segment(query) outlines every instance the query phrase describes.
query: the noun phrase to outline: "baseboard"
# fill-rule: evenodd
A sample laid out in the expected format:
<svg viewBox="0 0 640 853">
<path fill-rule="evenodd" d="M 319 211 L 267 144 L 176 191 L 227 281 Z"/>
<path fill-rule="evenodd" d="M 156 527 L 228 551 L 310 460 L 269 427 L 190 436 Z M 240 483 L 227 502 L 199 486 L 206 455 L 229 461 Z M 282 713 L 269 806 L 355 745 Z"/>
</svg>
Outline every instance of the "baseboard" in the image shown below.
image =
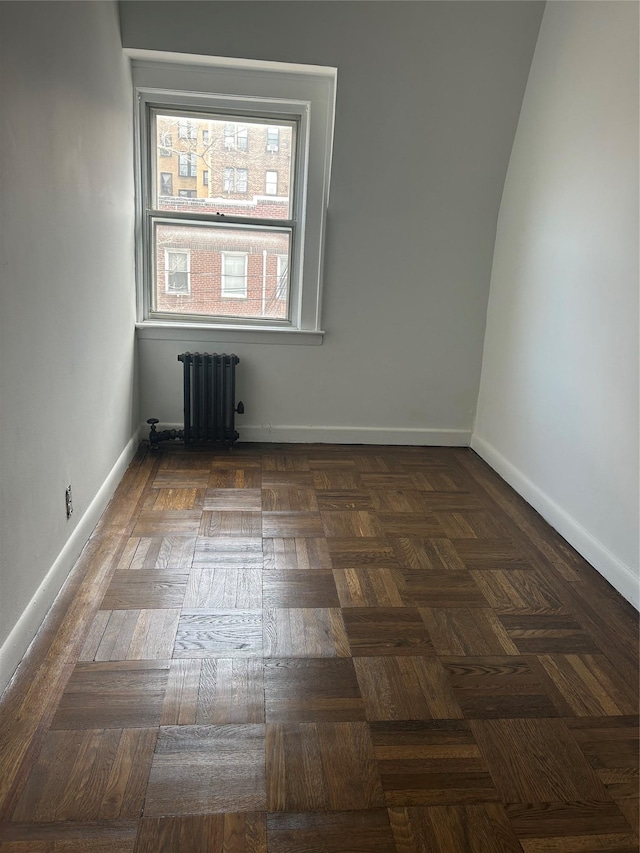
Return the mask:
<svg viewBox="0 0 640 853">
<path fill-rule="evenodd" d="M 121 480 L 139 445 L 140 435 L 138 430 L 127 444 L 99 490 L 82 516 L 53 564 L 7 638 L 0 648 L 0 696 L 12 677 L 65 581 Z"/>
<path fill-rule="evenodd" d="M 471 437 L 471 430 L 439 429 L 418 429 L 367 427 L 272 425 L 245 425 L 236 421 L 236 427 L 240 435 L 240 441 L 247 442 L 282 443 L 325 443 L 346 444 L 468 447 Z M 157 425 L 157 429 L 182 429 L 182 424 L 173 424 L 163 423 Z M 148 426 L 144 424 L 143 438 L 148 436 Z"/>
<path fill-rule="evenodd" d="M 640 586 L 638 578 L 630 567 L 617 558 L 606 546 L 597 539 L 548 495 L 537 486 L 506 458 L 477 433 L 473 433 L 471 440 L 471 448 L 510 485 L 556 530 L 626 599 L 640 610 Z"/>
</svg>

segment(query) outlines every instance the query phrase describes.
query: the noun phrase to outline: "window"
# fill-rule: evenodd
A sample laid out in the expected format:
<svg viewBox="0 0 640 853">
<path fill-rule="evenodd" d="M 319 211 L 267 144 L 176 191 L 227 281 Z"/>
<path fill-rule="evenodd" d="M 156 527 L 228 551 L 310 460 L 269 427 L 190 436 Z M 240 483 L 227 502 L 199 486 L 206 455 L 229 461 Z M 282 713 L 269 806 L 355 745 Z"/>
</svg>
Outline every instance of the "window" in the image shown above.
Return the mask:
<svg viewBox="0 0 640 853">
<path fill-rule="evenodd" d="M 232 123 L 227 123 L 224 127 L 223 136 L 225 149 L 229 150 L 248 151 L 248 127 Z"/>
<path fill-rule="evenodd" d="M 278 152 L 279 148 L 279 127 L 267 127 L 267 139 L 266 150 L 269 152 Z"/>
<path fill-rule="evenodd" d="M 247 182 L 248 184 L 247 176 L 248 174 L 246 169 L 235 169 L 235 184 L 236 192 L 241 193 L 247 193 Z"/>
<path fill-rule="evenodd" d="M 190 290 L 190 251 L 182 249 L 165 249 L 165 292 L 168 294 L 189 294 Z"/>
<path fill-rule="evenodd" d="M 237 149 L 240 151 L 248 151 L 248 131 L 246 127 L 238 127 L 236 131 L 236 139 Z"/>
<path fill-rule="evenodd" d="M 222 253 L 222 274 L 221 295 L 228 298 L 247 299 L 247 262 L 248 258 L 247 254 L 241 253 Z"/>
<path fill-rule="evenodd" d="M 278 189 L 278 175 L 277 171 L 267 171 L 265 179 L 265 193 L 271 195 L 277 195 Z"/>
<path fill-rule="evenodd" d="M 179 154 L 179 175 L 185 177 L 195 177 L 197 174 L 197 153 L 192 153 L 190 154 Z"/>
<path fill-rule="evenodd" d="M 226 329 L 246 340 L 263 340 L 258 333 L 283 341 L 292 333 L 305 333 L 296 339 L 302 343 L 320 343 L 321 263 L 331 157 L 336 70 L 250 62 L 199 57 L 195 66 L 183 64 L 183 59 L 163 53 L 158 62 L 149 61 L 149 52 L 126 51 L 131 56 L 138 115 L 138 211 L 141 240 L 136 242 L 139 276 L 139 330 L 143 337 L 161 335 L 160 327 L 173 324 L 186 336 L 189 325 L 207 341 L 225 340 Z M 169 191 L 170 172 L 162 170 L 159 129 L 172 129 L 179 146 L 175 174 L 177 199 Z M 186 254 L 169 267 L 165 252 Z M 272 168 L 273 154 L 265 149 L 278 144 L 277 169 Z M 179 300 L 168 293 L 183 292 Z M 244 154 L 251 152 L 251 166 Z"/>
<path fill-rule="evenodd" d="M 243 169 L 225 168 L 223 171 L 223 191 L 229 193 L 246 193 L 248 184 L 248 169 Z"/>
<path fill-rule="evenodd" d="M 172 173 L 161 172 L 160 175 L 160 195 L 165 196 L 173 196 L 173 184 L 172 186 L 173 177 Z"/>
<path fill-rule="evenodd" d="M 172 133 L 165 131 L 161 131 L 159 134 L 159 153 L 161 157 L 172 157 Z"/>
<path fill-rule="evenodd" d="M 288 287 L 288 256 L 284 255 L 277 255 L 277 270 L 276 293 L 276 299 L 281 300 L 287 299 Z"/>
<path fill-rule="evenodd" d="M 178 124 L 179 132 L 179 138 L 184 139 L 197 139 L 197 127 L 194 123 L 187 120 L 180 120 Z"/>
</svg>

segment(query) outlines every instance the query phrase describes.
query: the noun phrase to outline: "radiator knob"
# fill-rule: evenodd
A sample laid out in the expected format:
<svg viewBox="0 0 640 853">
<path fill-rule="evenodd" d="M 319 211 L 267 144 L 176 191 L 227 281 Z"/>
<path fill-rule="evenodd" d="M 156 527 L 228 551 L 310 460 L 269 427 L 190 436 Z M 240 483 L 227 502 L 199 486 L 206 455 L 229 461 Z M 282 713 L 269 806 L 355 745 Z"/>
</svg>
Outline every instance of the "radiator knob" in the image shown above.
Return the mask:
<svg viewBox="0 0 640 853">
<path fill-rule="evenodd" d="M 154 425 L 158 423 L 159 421 L 159 419 L 153 418 L 149 418 L 151 419 L 147 419 L 147 423 L 151 425 Z"/>
<path fill-rule="evenodd" d="M 242 401 L 239 401 L 236 409 L 236 413 L 240 414 L 244 414 L 245 408 L 244 410 L 244 405 Z"/>
</svg>

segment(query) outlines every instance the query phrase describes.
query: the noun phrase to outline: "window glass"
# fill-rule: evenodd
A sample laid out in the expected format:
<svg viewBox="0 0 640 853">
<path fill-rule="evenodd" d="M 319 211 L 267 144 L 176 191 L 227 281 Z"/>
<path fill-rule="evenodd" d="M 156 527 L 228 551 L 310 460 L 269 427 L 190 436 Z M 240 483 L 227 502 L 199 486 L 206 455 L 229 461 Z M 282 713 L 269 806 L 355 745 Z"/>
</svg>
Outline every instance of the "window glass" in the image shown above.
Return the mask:
<svg viewBox="0 0 640 853">
<path fill-rule="evenodd" d="M 267 171 L 265 179 L 265 190 L 266 194 L 273 195 L 278 195 L 278 175 L 277 171 Z"/>
<path fill-rule="evenodd" d="M 213 229 L 204 224 L 195 225 L 178 222 L 157 222 L 155 226 L 155 254 L 158 274 L 154 295 L 154 310 L 194 316 L 214 315 L 231 318 L 285 320 L 288 315 L 288 260 L 291 244 L 291 229 L 281 228 L 219 226 Z M 167 294 L 178 292 L 176 284 L 171 290 L 165 283 L 169 262 L 166 258 L 180 252 L 189 257 L 189 286 L 179 304 Z M 183 261 L 175 260 L 170 268 L 176 272 L 184 272 Z"/>
<path fill-rule="evenodd" d="M 156 142 L 153 152 L 158 194 L 153 204 L 160 210 L 176 209 L 201 213 L 221 213 L 267 219 L 290 219 L 292 215 L 293 170 L 295 165 L 294 134 L 294 122 L 289 122 L 276 126 L 259 121 L 241 125 L 227 121 L 223 118 L 189 117 L 161 113 L 155 116 Z M 192 203 L 186 208 L 183 203 L 177 209 L 168 197 L 173 195 L 162 182 L 162 175 L 169 172 L 171 165 L 167 161 L 168 156 L 175 162 L 173 166 L 177 178 L 197 177 L 199 169 L 208 175 L 192 197 Z M 274 170 L 273 152 L 265 151 L 264 140 L 270 135 L 279 139 L 277 155 L 278 170 Z M 265 208 L 259 198 L 265 194 L 278 195 L 278 201 Z M 234 195 L 243 199 L 240 207 L 231 203 Z M 249 150 L 253 151 L 250 170 L 245 152 Z M 175 138 L 175 148 L 167 147 L 167 139 Z M 181 188 L 191 189 L 190 185 Z"/>
<path fill-rule="evenodd" d="M 189 294 L 189 255 L 188 251 L 180 250 L 176 251 L 171 249 L 165 249 L 165 272 L 166 294 Z"/>
</svg>

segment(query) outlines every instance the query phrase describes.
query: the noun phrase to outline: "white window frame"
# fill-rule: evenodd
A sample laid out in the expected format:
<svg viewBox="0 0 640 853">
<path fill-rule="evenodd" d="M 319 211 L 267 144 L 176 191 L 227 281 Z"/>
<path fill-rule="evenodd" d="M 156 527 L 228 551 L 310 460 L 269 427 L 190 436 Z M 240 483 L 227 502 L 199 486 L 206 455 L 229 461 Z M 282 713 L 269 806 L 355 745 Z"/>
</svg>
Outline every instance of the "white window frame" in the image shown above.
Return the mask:
<svg viewBox="0 0 640 853">
<path fill-rule="evenodd" d="M 164 267 L 165 277 L 165 294 L 176 296 L 190 295 L 191 291 L 190 250 L 181 248 L 173 248 L 165 247 L 164 252 L 165 263 Z M 181 255 L 186 256 L 186 261 L 187 287 L 186 291 L 182 290 L 177 290 L 170 288 L 169 279 L 170 272 L 169 255 Z"/>
<path fill-rule="evenodd" d="M 138 231 L 137 250 L 138 268 L 138 334 L 144 338 L 168 338 L 176 340 L 247 341 L 276 341 L 318 344 L 322 342 L 321 309 L 325 216 L 328 203 L 337 73 L 334 68 L 239 60 L 126 49 L 131 60 L 137 106 L 136 133 L 138 173 Z M 153 250 L 152 246 L 153 216 L 149 203 L 155 189 L 149 163 L 143 153 L 149 150 L 147 111 L 152 104 L 159 108 L 238 116 L 238 123 L 255 115 L 272 122 L 294 120 L 297 124 L 298 179 L 292 195 L 295 222 L 290 263 L 290 292 L 289 315 L 284 320 L 166 315 L 152 309 Z"/>
<path fill-rule="evenodd" d="M 266 148 L 267 152 L 278 152 L 280 144 L 279 131 L 279 127 L 267 127 L 267 135 Z M 273 138 L 275 135 L 275 140 L 269 141 L 270 134 Z"/>
<path fill-rule="evenodd" d="M 288 292 L 288 275 L 289 259 L 287 255 L 282 255 L 278 254 L 276 257 L 276 282 L 275 295 L 277 300 L 283 300 L 287 298 Z M 285 288 L 282 287 L 283 267 L 286 265 L 284 272 L 287 273 L 287 278 L 285 281 Z"/>
<path fill-rule="evenodd" d="M 244 252 L 221 252 L 221 297 L 232 299 L 247 299 L 248 293 L 248 253 Z M 225 268 L 227 259 L 243 259 L 243 263 L 244 271 L 241 275 L 244 281 L 244 288 L 242 294 L 234 287 L 229 288 L 227 278 L 237 279 L 239 277 L 237 273 L 226 273 Z"/>
<path fill-rule="evenodd" d="M 159 190 L 159 195 L 169 198 L 173 197 L 173 173 L 169 172 L 161 171 L 160 176 L 161 174 L 161 180 Z M 169 183 L 171 184 L 171 193 L 163 193 L 162 191 L 163 187 L 162 182 L 162 176 L 167 177 L 167 175 L 170 179 Z"/>
<path fill-rule="evenodd" d="M 243 152 L 248 152 L 248 129 L 246 125 L 237 125 L 235 133 L 236 135 L 236 147 L 238 151 Z"/>
<path fill-rule="evenodd" d="M 189 139 L 193 140 L 197 138 L 197 127 L 189 120 L 179 121 L 179 128 L 178 132 L 179 138 L 184 139 Z"/>
<path fill-rule="evenodd" d="M 279 178 L 277 170 L 266 170 L 265 177 L 265 195 L 278 195 L 278 186 Z M 273 177 L 269 180 L 269 176 L 275 176 L 275 180 Z M 270 191 L 270 187 L 272 188 Z"/>
<path fill-rule="evenodd" d="M 234 179 L 235 192 L 239 194 L 246 194 L 248 191 L 248 168 L 235 168 Z"/>
<path fill-rule="evenodd" d="M 192 152 L 179 153 L 178 172 L 179 177 L 197 177 L 197 155 Z"/>
</svg>

